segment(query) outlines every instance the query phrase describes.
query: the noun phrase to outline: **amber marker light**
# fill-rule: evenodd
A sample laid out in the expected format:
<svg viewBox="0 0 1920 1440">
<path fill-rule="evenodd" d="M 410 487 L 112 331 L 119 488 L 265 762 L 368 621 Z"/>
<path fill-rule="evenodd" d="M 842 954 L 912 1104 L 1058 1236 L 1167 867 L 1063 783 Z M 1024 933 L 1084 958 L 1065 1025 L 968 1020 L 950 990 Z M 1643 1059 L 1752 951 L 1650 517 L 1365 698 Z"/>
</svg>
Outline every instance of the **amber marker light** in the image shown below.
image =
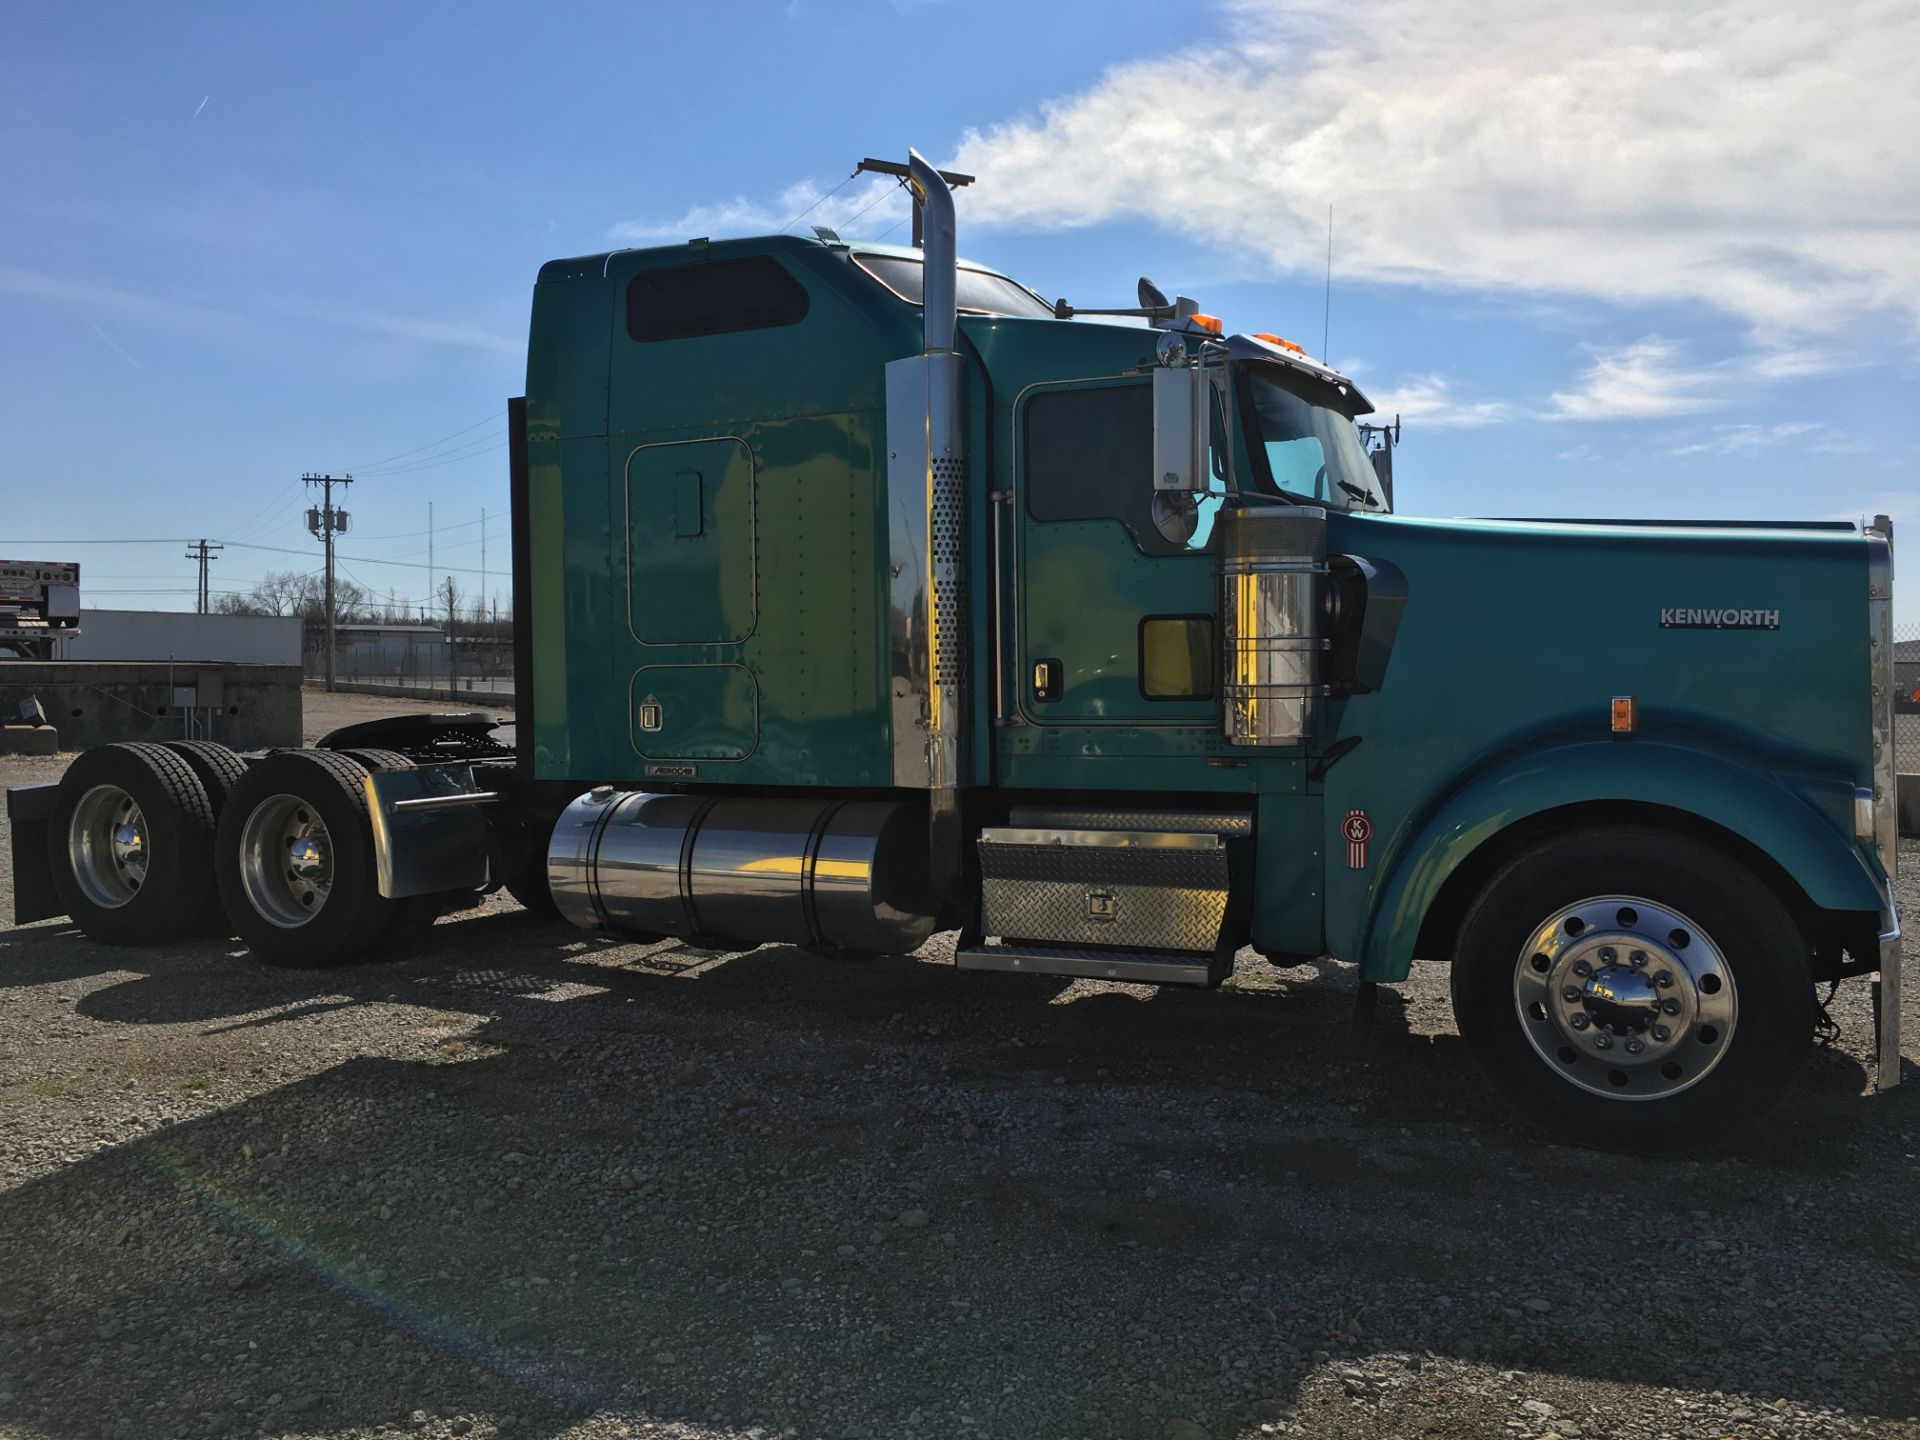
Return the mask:
<svg viewBox="0 0 1920 1440">
<path fill-rule="evenodd" d="M 1637 699 L 1632 696 L 1614 696 L 1611 701 L 1611 732 L 1616 735 L 1631 735 L 1637 730 Z"/>
<path fill-rule="evenodd" d="M 1255 338 L 1296 353 L 1305 356 L 1306 352 L 1301 345 L 1273 334 L 1264 332 L 1256 332 Z"/>
<path fill-rule="evenodd" d="M 1214 336 L 1221 336 L 1223 329 L 1222 322 L 1219 318 L 1204 314 L 1197 313 L 1185 318 L 1192 328 Z"/>
</svg>

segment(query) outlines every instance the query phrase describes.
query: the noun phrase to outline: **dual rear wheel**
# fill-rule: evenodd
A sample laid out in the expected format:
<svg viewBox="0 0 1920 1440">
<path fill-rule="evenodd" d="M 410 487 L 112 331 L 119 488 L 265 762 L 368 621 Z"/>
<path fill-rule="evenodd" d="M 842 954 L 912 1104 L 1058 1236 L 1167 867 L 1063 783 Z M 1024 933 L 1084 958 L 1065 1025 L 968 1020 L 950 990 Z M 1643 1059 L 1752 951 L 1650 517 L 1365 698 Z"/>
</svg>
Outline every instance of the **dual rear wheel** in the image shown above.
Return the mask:
<svg viewBox="0 0 1920 1440">
<path fill-rule="evenodd" d="M 348 964 L 386 937 L 424 929 L 440 912 L 444 896 L 392 901 L 379 895 L 364 782 L 369 771 L 408 768 L 411 762 L 391 751 L 281 750 L 248 764 L 225 748 L 200 741 L 163 745 L 117 743 L 78 756 L 61 781 L 49 829 L 49 860 L 56 891 L 66 910 L 91 937 L 114 944 L 161 943 L 200 929 L 238 934 L 259 959 L 284 966 Z"/>
</svg>

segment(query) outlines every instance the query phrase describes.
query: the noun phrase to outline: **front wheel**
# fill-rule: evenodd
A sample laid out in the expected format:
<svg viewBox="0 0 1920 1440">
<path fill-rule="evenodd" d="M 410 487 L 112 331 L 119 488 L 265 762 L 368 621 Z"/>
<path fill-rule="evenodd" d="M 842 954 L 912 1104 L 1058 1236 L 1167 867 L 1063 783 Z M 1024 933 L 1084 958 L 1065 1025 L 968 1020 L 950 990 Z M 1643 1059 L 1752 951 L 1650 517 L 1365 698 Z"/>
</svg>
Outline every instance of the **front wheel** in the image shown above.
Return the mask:
<svg viewBox="0 0 1920 1440">
<path fill-rule="evenodd" d="M 1502 866 L 1471 907 L 1461 929 L 1453 970 L 1455 1021 L 1489 1079 L 1537 1124 L 1575 1143 L 1646 1152 L 1685 1152 L 1723 1145 L 1757 1121 L 1784 1094 L 1810 1051 L 1815 1009 L 1805 943 L 1785 908 L 1752 873 L 1698 840 L 1624 825 L 1592 829 L 1553 838 Z"/>
</svg>

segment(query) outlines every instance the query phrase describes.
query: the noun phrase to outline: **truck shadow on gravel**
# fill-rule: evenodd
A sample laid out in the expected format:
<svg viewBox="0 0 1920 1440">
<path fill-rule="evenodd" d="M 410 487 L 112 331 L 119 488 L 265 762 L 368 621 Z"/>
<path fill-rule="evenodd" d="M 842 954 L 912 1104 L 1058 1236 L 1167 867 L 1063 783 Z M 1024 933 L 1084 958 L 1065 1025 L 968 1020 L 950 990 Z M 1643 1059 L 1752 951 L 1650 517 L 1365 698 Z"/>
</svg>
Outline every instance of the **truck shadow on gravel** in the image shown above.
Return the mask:
<svg viewBox="0 0 1920 1440">
<path fill-rule="evenodd" d="M 1499 1430 L 1518 1382 L 1481 1396 L 1459 1387 L 1460 1359 L 1530 1373 L 1523 1388 L 1575 1415 L 1595 1382 L 1734 1393 L 1899 1417 L 1920 1409 L 1912 1334 L 1919 1299 L 1908 1090 L 1867 1101 L 1856 1060 L 1824 1054 L 1766 1133 L 1729 1158 L 1654 1163 L 1548 1145 L 1509 1123 L 1454 1038 L 1413 1022 L 1432 985 L 1387 997 L 1364 1055 L 1347 1045 L 1350 970 L 1266 972 L 1250 987 L 1206 996 L 970 975 L 915 960 L 845 961 L 772 948 L 740 956 L 601 943 L 513 912 L 444 923 L 406 962 L 325 972 L 266 972 L 209 944 L 120 952 L 46 930 L 8 933 L 6 985 L 129 972 L 79 1002 L 96 1023 L 247 1028 L 260 1037 L 347 1009 L 380 1010 L 419 1058 L 352 1057 L 0 1194 L 0 1420 L 57 1436 L 311 1432 L 471 1420 L 475 1433 L 548 1434 L 589 1413 L 814 1435 L 1155 1436 L 1185 1418 L 1222 1437 L 1293 1412 L 1332 1419 L 1373 1406 L 1381 1433 Z"/>
</svg>

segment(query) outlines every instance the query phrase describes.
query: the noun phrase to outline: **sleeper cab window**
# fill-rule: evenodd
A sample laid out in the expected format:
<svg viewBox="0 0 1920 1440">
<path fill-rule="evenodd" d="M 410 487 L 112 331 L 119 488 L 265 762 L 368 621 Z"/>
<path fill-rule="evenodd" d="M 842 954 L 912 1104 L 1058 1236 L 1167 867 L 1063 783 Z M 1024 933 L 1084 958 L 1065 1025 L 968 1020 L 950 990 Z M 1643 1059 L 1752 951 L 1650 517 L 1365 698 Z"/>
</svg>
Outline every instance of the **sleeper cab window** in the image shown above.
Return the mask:
<svg viewBox="0 0 1920 1440">
<path fill-rule="evenodd" d="M 660 342 L 796 324 L 806 316 L 809 305 L 808 290 L 773 257 L 761 255 L 693 264 L 637 274 L 629 282 L 627 294 L 627 322 L 630 338 L 642 342 Z"/>
<path fill-rule="evenodd" d="M 1151 700 L 1208 699 L 1214 695 L 1213 619 L 1208 615 L 1146 617 L 1140 624 L 1140 688 L 1144 697 Z"/>
</svg>

